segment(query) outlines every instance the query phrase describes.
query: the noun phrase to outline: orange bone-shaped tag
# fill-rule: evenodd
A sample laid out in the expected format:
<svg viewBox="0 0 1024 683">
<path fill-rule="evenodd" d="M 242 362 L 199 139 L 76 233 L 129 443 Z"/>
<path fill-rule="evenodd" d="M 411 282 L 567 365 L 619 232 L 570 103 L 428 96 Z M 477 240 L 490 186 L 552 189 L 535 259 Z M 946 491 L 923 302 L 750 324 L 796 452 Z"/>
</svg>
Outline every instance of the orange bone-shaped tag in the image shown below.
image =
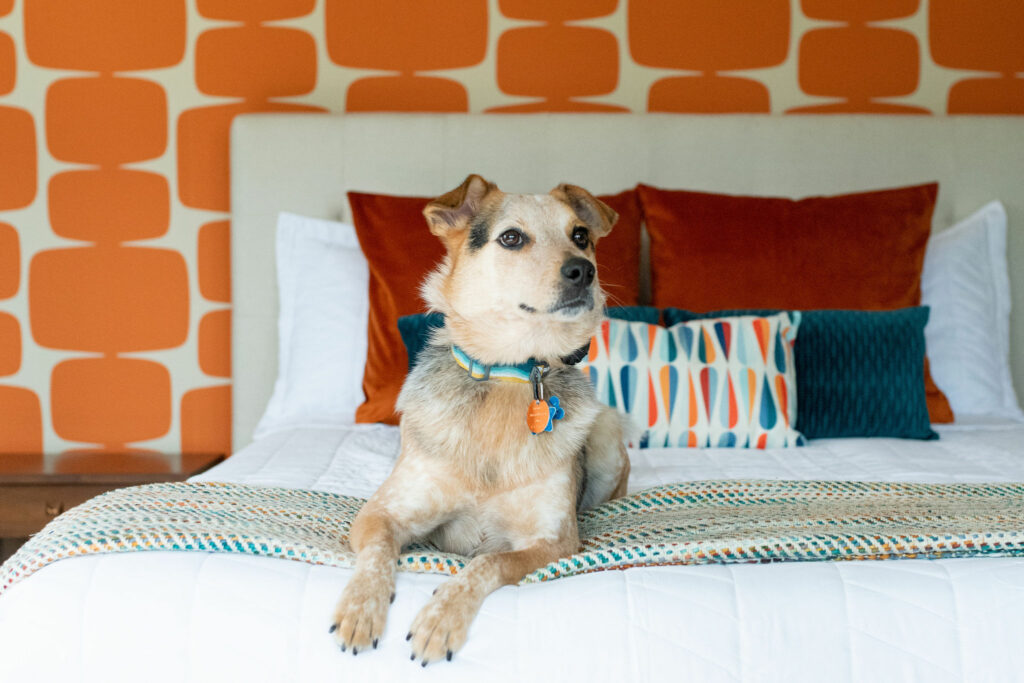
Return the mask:
<svg viewBox="0 0 1024 683">
<path fill-rule="evenodd" d="M 527 414 L 527 424 L 530 430 L 534 434 L 539 434 L 545 431 L 550 419 L 550 412 L 548 402 L 540 400 L 533 400 L 529 406 Z"/>
</svg>

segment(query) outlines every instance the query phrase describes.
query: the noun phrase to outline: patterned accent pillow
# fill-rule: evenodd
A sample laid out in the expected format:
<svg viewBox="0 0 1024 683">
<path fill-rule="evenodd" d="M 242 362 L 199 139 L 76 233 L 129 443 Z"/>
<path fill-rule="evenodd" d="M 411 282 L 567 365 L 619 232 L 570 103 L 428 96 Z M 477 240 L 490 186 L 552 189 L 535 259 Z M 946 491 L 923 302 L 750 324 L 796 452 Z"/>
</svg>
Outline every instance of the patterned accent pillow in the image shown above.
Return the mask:
<svg viewBox="0 0 1024 683">
<path fill-rule="evenodd" d="M 588 358 L 579 365 L 591 381 L 601 401 L 630 416 L 641 435 L 637 444 L 641 447 L 738 447 L 767 448 L 801 446 L 806 440 L 796 429 L 796 375 L 793 348 L 802 315 L 797 311 L 765 316 L 740 316 L 682 322 L 669 328 L 642 323 L 605 319 L 592 341 Z"/>
</svg>

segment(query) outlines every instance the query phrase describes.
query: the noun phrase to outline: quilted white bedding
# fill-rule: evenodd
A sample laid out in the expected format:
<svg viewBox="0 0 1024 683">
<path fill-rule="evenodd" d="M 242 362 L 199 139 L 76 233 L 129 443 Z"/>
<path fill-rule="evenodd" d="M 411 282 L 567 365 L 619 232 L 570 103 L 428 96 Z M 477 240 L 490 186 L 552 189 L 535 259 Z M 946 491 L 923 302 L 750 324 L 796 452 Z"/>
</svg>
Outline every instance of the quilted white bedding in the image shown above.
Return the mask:
<svg viewBox="0 0 1024 683">
<path fill-rule="evenodd" d="M 355 656 L 338 652 L 327 632 L 330 614 L 350 571 L 252 556 L 154 552 L 77 558 L 56 562 L 13 588 L 0 600 L 0 662 L 3 680 L 222 680 L 497 681 L 501 680 L 878 681 L 1012 681 L 1024 678 L 1024 558 L 1002 558 L 644 568 L 591 574 L 543 584 L 503 588 L 488 598 L 471 629 L 468 645 L 452 661 L 423 669 L 409 661 L 404 635 L 417 610 L 444 576 L 399 573 L 397 596 L 380 649 Z M 830 479 L 931 482 L 1024 481 L 1024 423 L 999 422 L 941 428 L 938 442 L 845 439 L 815 441 L 807 448 L 769 451 L 734 449 L 632 451 L 631 490 L 685 479 L 742 478 Z M 267 435 L 198 479 L 299 487 L 368 497 L 389 472 L 398 447 L 397 429 L 380 425 L 330 430 L 292 430 Z"/>
</svg>

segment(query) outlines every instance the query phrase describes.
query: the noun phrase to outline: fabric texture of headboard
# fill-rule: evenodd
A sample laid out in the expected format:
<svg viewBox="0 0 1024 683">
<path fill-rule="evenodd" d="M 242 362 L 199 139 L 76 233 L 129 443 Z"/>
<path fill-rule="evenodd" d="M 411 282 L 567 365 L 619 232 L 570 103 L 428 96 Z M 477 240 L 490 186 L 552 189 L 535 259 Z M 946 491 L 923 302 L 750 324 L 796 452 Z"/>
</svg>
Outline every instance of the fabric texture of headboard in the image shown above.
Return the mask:
<svg viewBox="0 0 1024 683">
<path fill-rule="evenodd" d="M 1001 200 L 1008 210 L 1010 275 L 1016 313 L 1011 321 L 1011 359 L 1017 393 L 1024 396 L 1024 259 L 1024 123 L 1019 117 L 795 116 L 709 116 L 590 114 L 473 115 L 457 114 L 255 114 L 236 117 L 231 134 L 233 439 L 235 449 L 248 444 L 273 388 L 277 364 L 277 296 L 274 259 L 276 214 L 283 211 L 324 218 L 350 220 L 346 191 L 433 196 L 455 187 L 469 172 L 478 172 L 509 192 L 545 192 L 564 180 L 598 193 L 613 193 L 644 183 L 672 189 L 794 197 L 834 194 L 939 181 L 941 187 L 932 227 L 941 231 L 993 199 Z M 432 239 L 424 225 L 424 239 Z"/>
</svg>

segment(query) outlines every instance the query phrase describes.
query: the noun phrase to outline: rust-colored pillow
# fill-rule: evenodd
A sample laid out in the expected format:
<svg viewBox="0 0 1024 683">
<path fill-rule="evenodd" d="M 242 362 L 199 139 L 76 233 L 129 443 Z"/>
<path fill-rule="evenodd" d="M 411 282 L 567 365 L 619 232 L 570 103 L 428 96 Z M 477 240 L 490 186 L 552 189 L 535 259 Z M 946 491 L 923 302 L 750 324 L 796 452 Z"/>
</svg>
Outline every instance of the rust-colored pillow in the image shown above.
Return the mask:
<svg viewBox="0 0 1024 683">
<path fill-rule="evenodd" d="M 349 191 L 348 196 L 359 242 L 369 264 L 369 293 L 368 346 L 363 385 L 366 400 L 356 411 L 356 421 L 362 423 L 384 422 L 390 424 L 399 423 L 394 405 L 408 369 L 408 357 L 396 324 L 400 316 L 423 312 L 426 308 L 419 294 L 420 283 L 445 254 L 443 244 L 430 233 L 421 211 L 432 198 L 383 195 Z M 598 260 L 600 279 L 609 296 L 609 305 L 636 305 L 639 296 L 640 206 L 635 190 L 628 190 L 616 195 L 599 197 L 620 215 L 613 231 L 599 243 Z"/>
<path fill-rule="evenodd" d="M 618 221 L 610 233 L 600 240 L 597 252 L 598 272 L 602 287 L 608 295 L 608 306 L 635 306 L 639 304 L 641 218 L 642 214 L 639 199 L 636 190 L 629 190 L 613 195 L 604 195 L 597 197 L 619 214 Z"/>
<path fill-rule="evenodd" d="M 674 306 L 700 312 L 727 309 L 837 309 L 888 310 L 920 305 L 921 272 L 939 185 L 932 184 L 828 197 L 812 197 L 800 200 L 714 194 L 637 186 L 651 242 L 652 304 L 660 308 Z M 925 359 L 925 385 L 931 422 L 950 422 L 954 418 L 947 400 L 928 374 Z"/>
</svg>

